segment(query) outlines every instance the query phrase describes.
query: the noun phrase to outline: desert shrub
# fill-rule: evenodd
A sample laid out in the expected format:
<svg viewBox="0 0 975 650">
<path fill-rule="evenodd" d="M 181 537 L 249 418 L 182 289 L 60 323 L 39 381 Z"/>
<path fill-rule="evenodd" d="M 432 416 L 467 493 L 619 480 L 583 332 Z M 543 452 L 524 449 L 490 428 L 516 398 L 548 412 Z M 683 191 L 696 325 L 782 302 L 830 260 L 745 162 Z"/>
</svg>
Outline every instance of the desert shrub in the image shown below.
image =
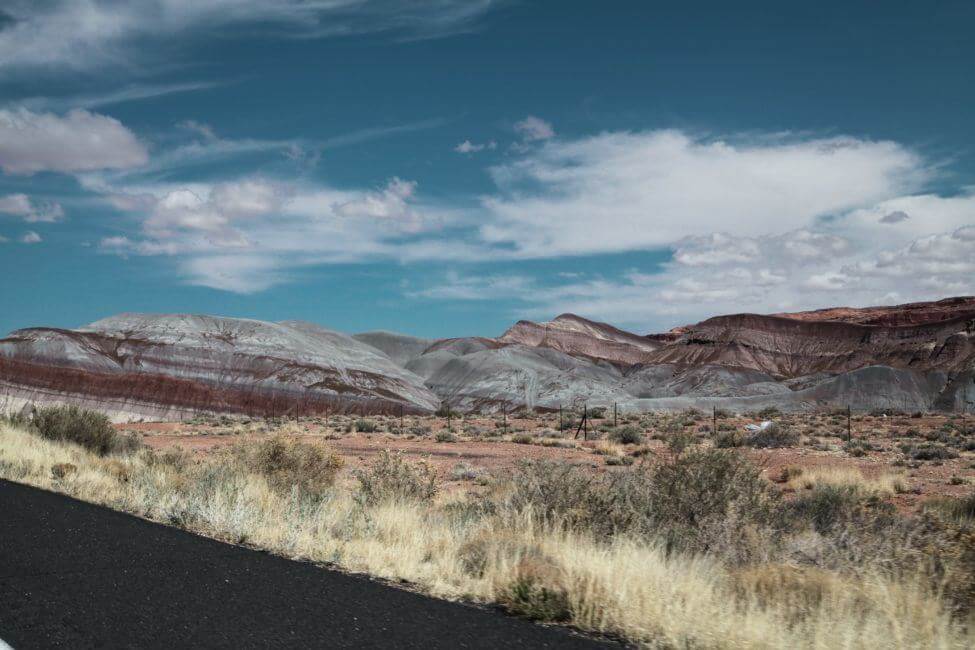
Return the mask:
<svg viewBox="0 0 975 650">
<path fill-rule="evenodd" d="M 858 457 L 865 456 L 870 451 L 875 451 L 879 450 L 877 446 L 862 438 L 846 441 L 843 447 L 844 451 L 851 456 Z"/>
<path fill-rule="evenodd" d="M 597 476 L 583 468 L 563 463 L 525 461 L 515 470 L 503 476 L 502 483 L 509 491 L 505 506 L 517 512 L 528 509 L 549 523 L 609 536 L 622 533 L 663 540 L 671 550 L 705 551 L 735 542 L 715 537 L 731 521 L 734 528 L 744 526 L 769 527 L 777 515 L 778 493 L 753 465 L 737 453 L 723 450 L 694 448 L 679 456 L 655 465 L 641 464 Z"/>
<path fill-rule="evenodd" d="M 736 431 L 726 431 L 719 431 L 718 433 L 714 438 L 714 446 L 717 448 L 732 448 L 741 447 L 744 443 L 744 436 L 740 433 Z"/>
<path fill-rule="evenodd" d="M 902 444 L 900 447 L 902 452 L 911 459 L 920 461 L 943 460 L 957 458 L 958 453 L 943 445 L 935 443 L 924 443 L 922 444 Z"/>
<path fill-rule="evenodd" d="M 453 409 L 446 403 L 442 403 L 441 405 L 435 413 L 435 416 L 447 418 L 445 417 L 457 418 L 461 418 L 461 413 Z"/>
<path fill-rule="evenodd" d="M 795 446 L 799 440 L 799 436 L 792 428 L 774 422 L 765 428 L 751 432 L 744 437 L 744 444 L 751 447 L 760 448 L 771 448 Z"/>
<path fill-rule="evenodd" d="M 962 520 L 967 520 L 972 523 L 975 523 L 975 491 L 968 496 L 963 498 L 945 497 L 941 497 L 929 499 L 924 505 L 924 509 L 936 511 L 951 518 Z"/>
<path fill-rule="evenodd" d="M 607 411 L 607 407 L 603 406 L 599 406 L 595 407 L 588 407 L 588 416 L 592 419 L 605 419 Z"/>
<path fill-rule="evenodd" d="M 696 444 L 697 439 L 693 433 L 684 430 L 680 430 L 667 436 L 666 441 L 669 450 L 675 455 L 679 455 Z"/>
<path fill-rule="evenodd" d="M 323 445 L 305 443 L 283 436 L 277 436 L 255 443 L 240 443 L 231 448 L 230 453 L 232 459 L 240 463 L 247 471 L 264 477 L 270 486 L 277 491 L 285 493 L 290 492 L 295 486 L 303 493 L 315 496 L 321 496 L 333 486 L 337 475 L 343 464 L 342 459 Z"/>
<path fill-rule="evenodd" d="M 609 435 L 610 440 L 622 444 L 638 444 L 642 442 L 644 437 L 641 429 L 634 425 L 627 425 L 612 430 Z"/>
<path fill-rule="evenodd" d="M 418 436 L 422 437 L 428 435 L 432 432 L 432 428 L 430 426 L 422 425 L 413 425 L 407 428 L 410 435 Z"/>
<path fill-rule="evenodd" d="M 354 425 L 355 431 L 360 432 L 370 433 L 378 431 L 379 429 L 378 425 L 373 420 L 362 418 L 360 418 L 355 421 Z"/>
<path fill-rule="evenodd" d="M 71 475 L 77 473 L 77 466 L 71 463 L 57 463 L 51 466 L 51 477 L 57 480 L 62 480 Z"/>
<path fill-rule="evenodd" d="M 824 483 L 815 483 L 812 488 L 785 505 L 785 512 L 791 516 L 793 524 L 798 528 L 810 523 L 816 531 L 823 534 L 855 521 L 862 521 L 878 514 L 889 514 L 888 504 L 874 496 L 867 496 L 856 485 Z"/>
<path fill-rule="evenodd" d="M 425 463 L 410 464 L 400 455 L 393 454 L 384 449 L 368 469 L 356 471 L 355 477 L 359 484 L 356 497 L 361 504 L 370 505 L 396 501 L 415 502 L 427 502 L 432 500 L 437 491 L 436 478 L 431 468 Z"/>
<path fill-rule="evenodd" d="M 727 450 L 694 448 L 671 460 L 658 465 L 652 473 L 649 487 L 652 507 L 647 523 L 661 534 L 670 548 L 704 553 L 730 541 L 715 538 L 727 522 L 734 522 L 736 528 L 746 526 L 766 528 L 774 525 L 780 493 L 761 475 L 759 470 L 740 454 Z M 732 549 L 735 554 L 747 549 Z"/>
<path fill-rule="evenodd" d="M 453 480 L 476 480 L 481 476 L 482 471 L 475 467 L 465 462 L 457 462 L 451 470 L 450 475 Z"/>
<path fill-rule="evenodd" d="M 435 437 L 436 442 L 441 443 L 452 443 L 457 441 L 456 437 L 451 431 L 447 430 L 438 431 Z"/>
<path fill-rule="evenodd" d="M 557 622 L 570 620 L 572 613 L 567 589 L 563 582 L 559 570 L 553 561 L 536 551 L 525 555 L 517 565 L 513 581 L 501 592 L 500 601 L 512 612 L 536 620 Z"/>
<path fill-rule="evenodd" d="M 527 433 L 519 433 L 512 436 L 511 441 L 517 444 L 533 444 L 534 440 L 535 440 L 533 436 Z"/>
<path fill-rule="evenodd" d="M 142 444 L 137 438 L 119 433 L 115 430 L 107 416 L 99 412 L 81 408 L 74 405 L 65 405 L 38 409 L 34 414 L 31 428 L 42 437 L 51 440 L 75 443 L 99 455 L 103 456 L 113 453 L 131 453 L 141 448 Z"/>
</svg>

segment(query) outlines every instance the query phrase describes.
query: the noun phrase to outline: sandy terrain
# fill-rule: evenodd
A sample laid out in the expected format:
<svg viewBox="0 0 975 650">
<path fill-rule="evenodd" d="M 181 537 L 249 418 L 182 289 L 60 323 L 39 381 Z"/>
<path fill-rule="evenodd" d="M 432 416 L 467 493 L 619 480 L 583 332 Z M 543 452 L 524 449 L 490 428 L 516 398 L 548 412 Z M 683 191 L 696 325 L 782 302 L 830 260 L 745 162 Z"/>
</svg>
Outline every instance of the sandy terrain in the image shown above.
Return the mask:
<svg viewBox="0 0 975 650">
<path fill-rule="evenodd" d="M 119 425 L 119 429 L 141 435 L 145 443 L 157 450 L 174 446 L 202 454 L 239 441 L 280 433 L 324 442 L 344 458 L 350 469 L 369 463 L 381 450 L 390 449 L 411 459 L 427 461 L 448 485 L 457 487 L 488 473 L 512 467 L 524 459 L 548 459 L 588 465 L 595 471 L 612 471 L 622 464 L 669 455 L 667 441 L 677 431 L 691 434 L 703 444 L 713 444 L 711 416 L 703 414 L 623 416 L 617 426 L 634 426 L 643 433 L 643 444 L 618 445 L 608 441 L 613 422 L 611 412 L 607 418 L 592 420 L 600 431 L 589 431 L 589 440 L 574 437 L 575 429 L 558 436 L 558 414 L 519 418 L 486 417 L 452 418 L 452 441 L 443 439 L 448 433 L 445 417 L 372 417 L 366 419 L 378 429 L 373 432 L 355 431 L 362 421 L 349 417 L 332 417 L 327 424 L 321 419 L 270 422 L 241 419 L 206 419 L 191 423 L 147 423 Z M 773 482 L 792 492 L 781 479 L 785 468 L 856 468 L 868 479 L 890 474 L 902 477 L 904 489 L 890 498 L 901 508 L 910 510 L 934 495 L 962 496 L 971 492 L 975 483 L 975 416 L 939 415 L 912 416 L 906 415 L 878 416 L 854 415 L 851 422 L 852 439 L 862 442 L 847 446 L 847 422 L 844 414 L 770 416 L 781 426 L 798 434 L 798 444 L 781 448 L 742 448 Z M 717 419 L 719 435 L 746 434 L 746 424 L 760 422 L 763 418 L 734 416 Z M 911 445 L 948 457 L 932 459 L 915 458 Z"/>
</svg>

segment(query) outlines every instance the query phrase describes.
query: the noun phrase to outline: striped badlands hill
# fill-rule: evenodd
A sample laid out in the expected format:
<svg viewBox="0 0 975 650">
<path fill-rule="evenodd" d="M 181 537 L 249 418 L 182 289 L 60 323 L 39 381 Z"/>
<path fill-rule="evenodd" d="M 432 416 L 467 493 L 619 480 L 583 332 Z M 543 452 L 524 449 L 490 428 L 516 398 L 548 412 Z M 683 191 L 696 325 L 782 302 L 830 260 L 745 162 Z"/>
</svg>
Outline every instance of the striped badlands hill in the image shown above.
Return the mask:
<svg viewBox="0 0 975 650">
<path fill-rule="evenodd" d="M 430 412 L 440 403 L 419 377 L 402 368 L 374 348 L 342 334 L 303 322 L 276 323 L 210 316 L 123 314 L 74 330 L 35 328 L 18 330 L 0 341 L 0 403 L 8 412 L 29 404 L 72 402 L 103 410 L 118 420 L 144 418 L 179 420 L 199 412 L 246 413 L 256 415 L 334 411 L 371 412 Z"/>
</svg>

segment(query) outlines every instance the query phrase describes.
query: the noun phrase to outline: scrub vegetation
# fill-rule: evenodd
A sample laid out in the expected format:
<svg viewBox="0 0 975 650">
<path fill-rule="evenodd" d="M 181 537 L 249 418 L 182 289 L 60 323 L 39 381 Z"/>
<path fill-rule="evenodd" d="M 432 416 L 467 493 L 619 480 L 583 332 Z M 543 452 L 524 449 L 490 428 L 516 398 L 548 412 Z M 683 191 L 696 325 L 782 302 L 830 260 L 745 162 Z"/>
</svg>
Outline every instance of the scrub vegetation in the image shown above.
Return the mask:
<svg viewBox="0 0 975 650">
<path fill-rule="evenodd" d="M 965 499 L 940 497 L 912 515 L 899 512 L 884 498 L 899 492 L 902 478 L 895 474 L 867 478 L 857 473 L 785 469 L 781 478 L 795 492 L 788 498 L 740 450 L 673 436 L 668 454 L 646 455 L 603 472 L 558 461 L 528 461 L 478 477 L 475 490 L 443 490 L 430 466 L 385 451 L 365 466 L 349 469 L 325 441 L 303 441 L 277 434 L 236 441 L 206 455 L 150 448 L 108 436 L 98 415 L 78 410 L 0 425 L 0 477 L 56 491 L 217 538 L 399 582 L 438 597 L 499 604 L 515 614 L 618 637 L 642 646 L 668 648 L 965 648 L 975 646 L 975 495 Z M 628 430 L 611 444 L 627 443 L 637 438 Z"/>
</svg>

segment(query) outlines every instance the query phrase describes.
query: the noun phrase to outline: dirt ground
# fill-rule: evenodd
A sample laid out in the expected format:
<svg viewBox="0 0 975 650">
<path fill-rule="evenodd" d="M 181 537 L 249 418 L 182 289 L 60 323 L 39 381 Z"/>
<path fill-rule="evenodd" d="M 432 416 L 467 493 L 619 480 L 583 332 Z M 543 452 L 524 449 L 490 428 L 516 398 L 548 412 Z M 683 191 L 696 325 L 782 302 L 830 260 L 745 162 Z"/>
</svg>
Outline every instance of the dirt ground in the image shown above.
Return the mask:
<svg viewBox="0 0 975 650">
<path fill-rule="evenodd" d="M 669 455 L 674 439 L 681 437 L 704 445 L 739 446 L 771 480 L 789 492 L 782 475 L 787 468 L 854 468 L 869 480 L 884 475 L 899 476 L 903 487 L 890 498 L 901 509 L 912 510 L 932 496 L 965 496 L 975 487 L 975 415 L 889 414 L 853 415 L 848 424 L 846 413 L 788 415 L 765 413 L 746 416 L 688 412 L 677 414 L 620 414 L 615 423 L 611 409 L 604 417 L 592 419 L 586 435 L 577 431 L 578 416 L 565 415 L 561 434 L 558 414 L 524 415 L 520 417 L 484 416 L 452 417 L 449 426 L 446 417 L 351 417 L 311 418 L 298 421 L 269 421 L 230 417 L 204 418 L 182 423 L 145 423 L 117 425 L 120 429 L 140 436 L 153 449 L 176 447 L 202 454 L 241 441 L 280 433 L 311 441 L 322 441 L 343 457 L 350 469 L 370 463 L 383 449 L 402 454 L 409 459 L 429 463 L 448 487 L 460 487 L 482 476 L 514 466 L 523 459 L 559 460 L 591 467 L 595 471 L 612 471 L 618 467 Z M 771 420 L 789 438 L 787 447 L 756 448 L 749 443 L 747 425 Z M 630 435 L 628 445 L 612 441 L 625 428 Z"/>
</svg>

